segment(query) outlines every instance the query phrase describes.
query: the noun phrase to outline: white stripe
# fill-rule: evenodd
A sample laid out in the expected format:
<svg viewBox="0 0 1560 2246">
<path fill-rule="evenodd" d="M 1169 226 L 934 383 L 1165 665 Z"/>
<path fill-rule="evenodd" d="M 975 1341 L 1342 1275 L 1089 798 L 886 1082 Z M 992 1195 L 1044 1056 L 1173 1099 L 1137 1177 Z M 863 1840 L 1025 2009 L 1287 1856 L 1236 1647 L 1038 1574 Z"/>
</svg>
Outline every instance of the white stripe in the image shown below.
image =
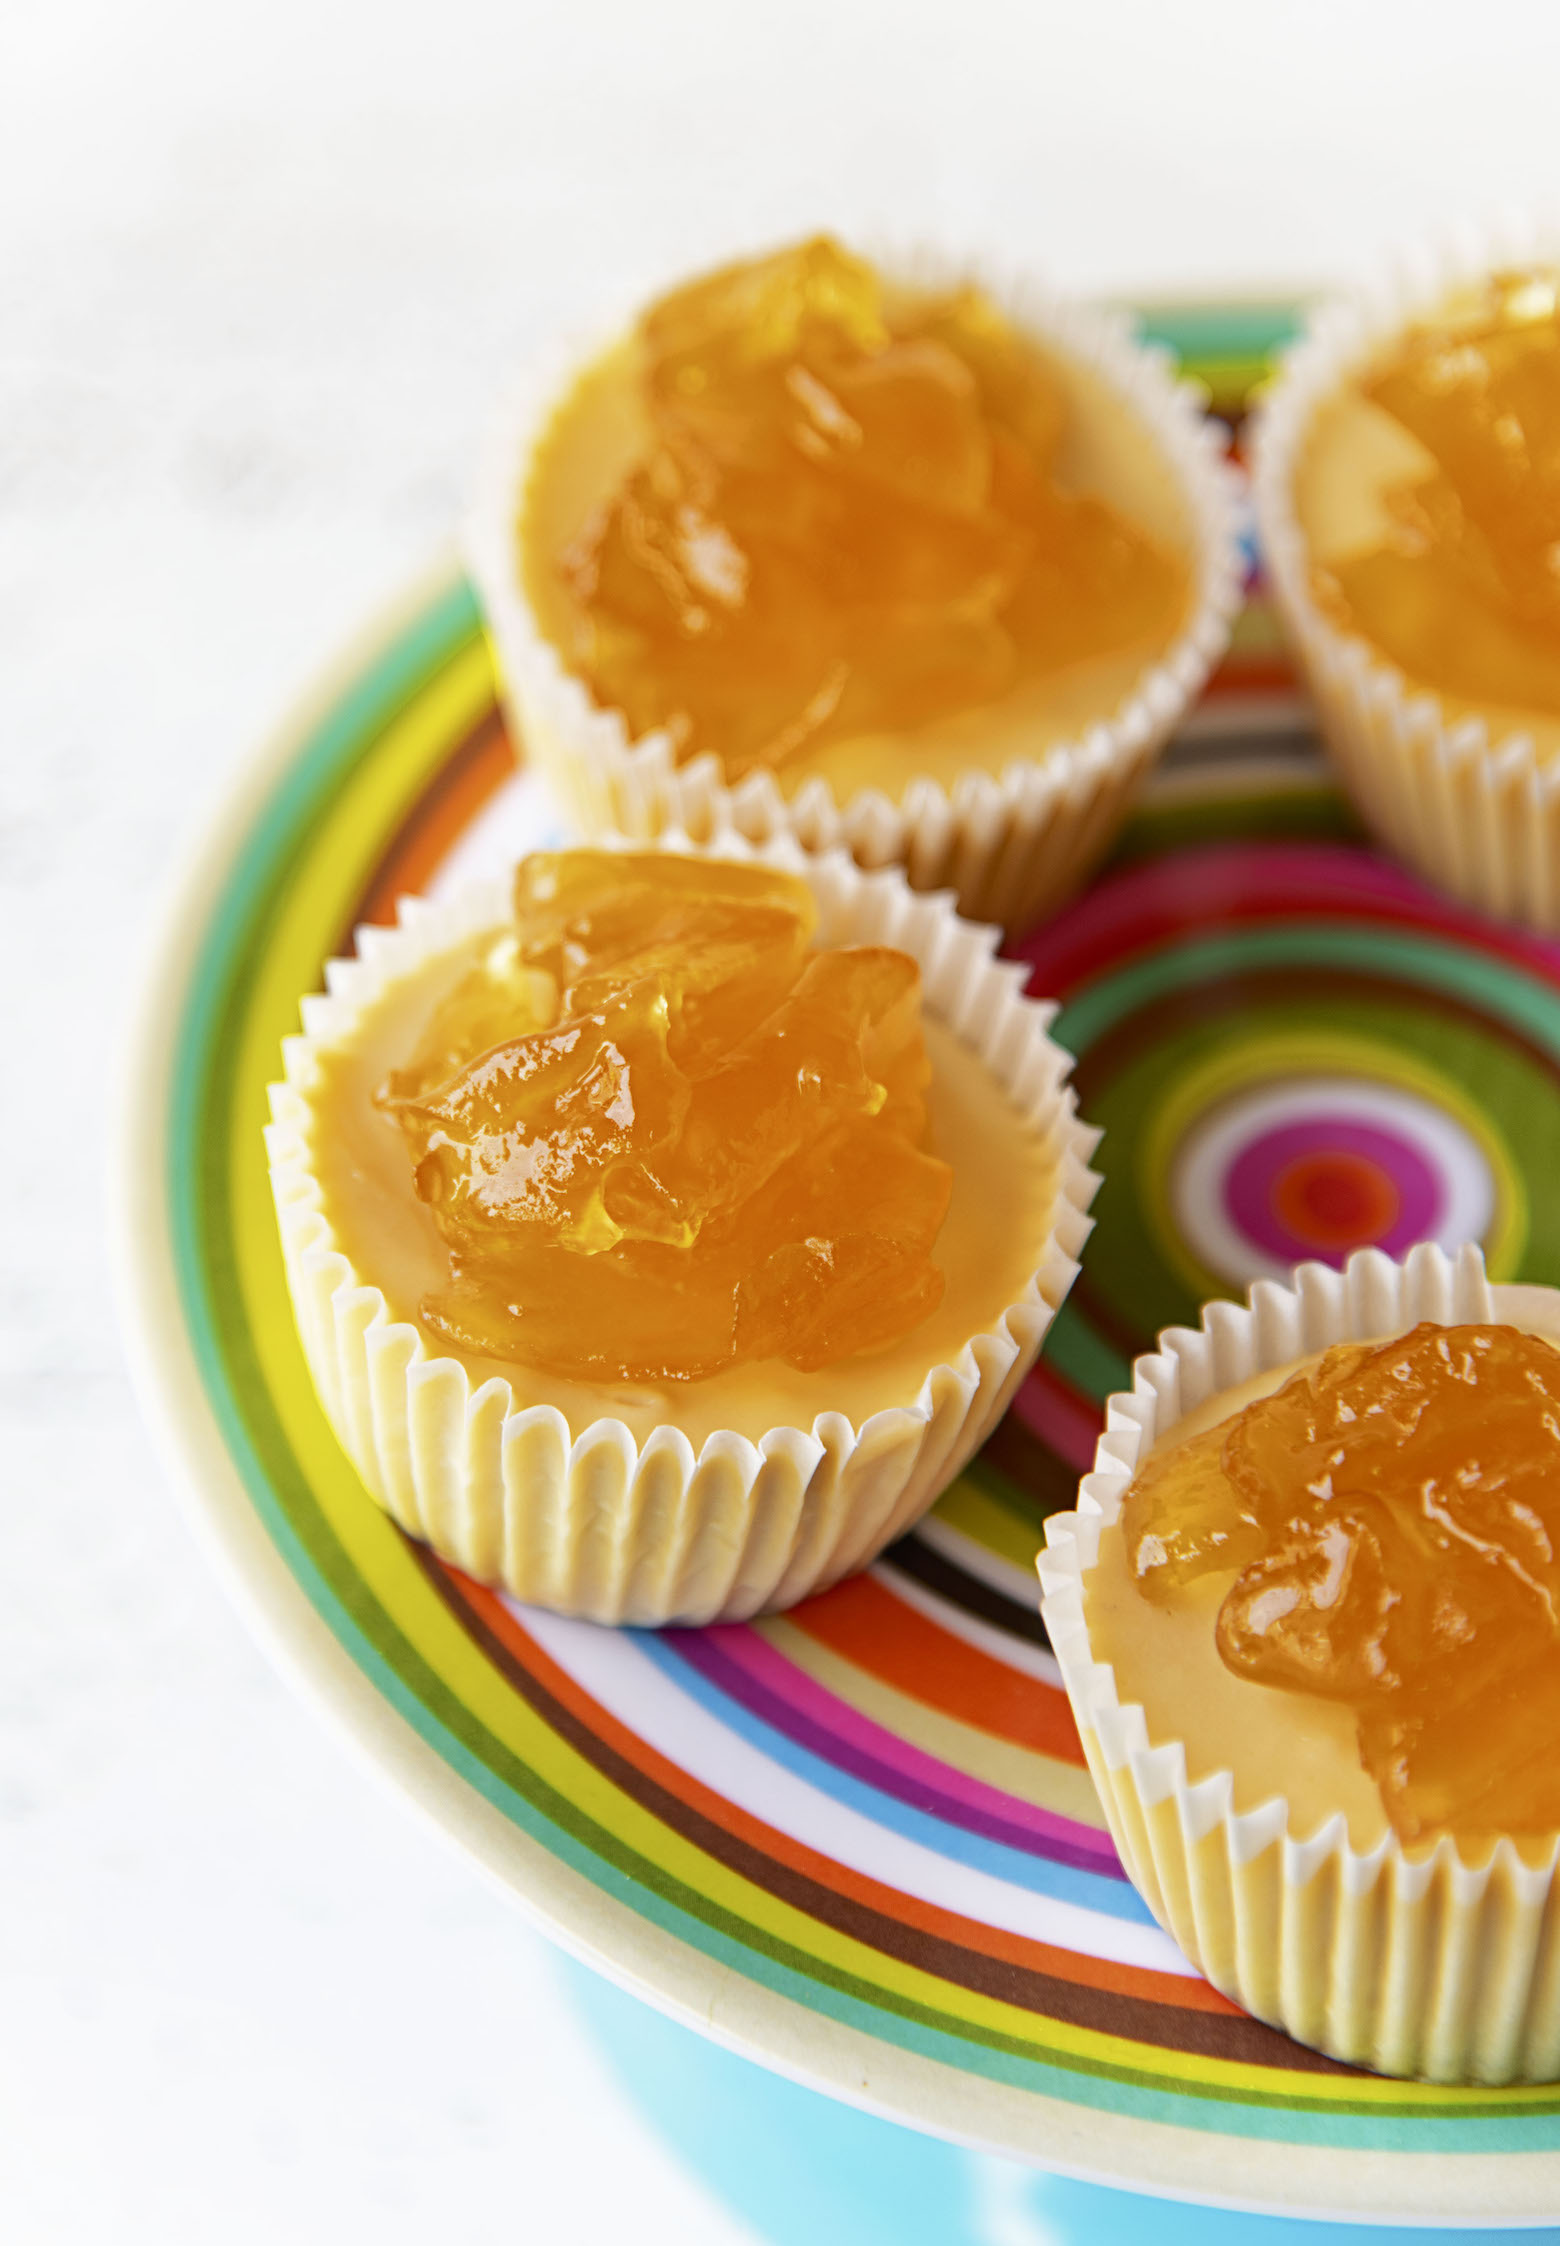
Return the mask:
<svg viewBox="0 0 1560 2246">
<path fill-rule="evenodd" d="M 1199 704 L 1176 728 L 1176 740 L 1215 740 L 1240 735 L 1257 736 L 1311 731 L 1315 721 L 1310 701 L 1297 692 L 1258 691 L 1223 696 Z M 1157 802 L 1167 791 L 1161 787 L 1144 790 L 1145 796 Z M 1271 766 L 1261 766 L 1255 758 L 1251 765 L 1271 777 Z M 1323 766 L 1319 747 L 1315 760 L 1319 772 Z"/>
<path fill-rule="evenodd" d="M 1009 1668 L 1037 1678 L 1058 1690 L 1063 1689 L 1060 1669 L 1053 1655 L 1043 1648 L 1002 1631 L 970 1615 L 886 1561 L 878 1561 L 872 1570 L 873 1576 L 896 1597 L 976 1649 Z"/>
<path fill-rule="evenodd" d="M 623 1632 L 574 1621 L 510 1602 L 517 1618 L 564 1670 L 627 1729 L 716 1795 L 827 1858 L 894 1890 L 1005 1932 L 1131 1967 L 1190 1977 L 1193 1970 L 1161 1930 L 1030 1891 L 952 1859 L 883 1826 L 822 1791 L 769 1757 L 678 1686 Z"/>
</svg>

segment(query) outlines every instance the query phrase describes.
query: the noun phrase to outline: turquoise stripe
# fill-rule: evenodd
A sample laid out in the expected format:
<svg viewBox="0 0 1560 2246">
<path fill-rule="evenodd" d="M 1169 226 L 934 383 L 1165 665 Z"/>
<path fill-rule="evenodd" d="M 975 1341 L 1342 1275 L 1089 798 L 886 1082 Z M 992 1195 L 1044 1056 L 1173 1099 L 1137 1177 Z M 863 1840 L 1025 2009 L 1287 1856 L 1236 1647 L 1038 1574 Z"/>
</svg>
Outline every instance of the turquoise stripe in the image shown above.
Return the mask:
<svg viewBox="0 0 1560 2246">
<path fill-rule="evenodd" d="M 299 839 L 356 766 L 374 747 L 397 712 L 449 664 L 481 628 L 480 612 L 469 583 L 461 576 L 434 599 L 339 697 L 299 748 L 234 859 L 222 896 L 193 961 L 172 1065 L 169 1090 L 167 1191 L 174 1260 L 192 1341 L 207 1386 L 220 1381 L 220 1355 L 211 1330 L 203 1274 L 203 1182 L 220 1187 L 218 1206 L 226 1208 L 226 1192 L 212 1166 L 225 1158 L 225 1142 L 215 1131 L 209 1103 L 226 1095 L 215 1088 L 211 1063 L 221 1052 L 220 1024 L 233 1009 L 245 965 L 256 958 L 264 919 L 285 879 Z M 212 1271 L 219 1287 L 232 1279 L 229 1267 Z"/>
<path fill-rule="evenodd" d="M 1226 362 L 1243 359 L 1265 362 L 1297 336 L 1304 324 L 1304 309 L 1291 302 L 1257 302 L 1205 308 L 1171 305 L 1140 308 L 1137 314 L 1139 332 L 1146 340 L 1164 344 L 1195 371 L 1197 361 Z"/>
<path fill-rule="evenodd" d="M 1411 2106 L 1370 2106 L 1341 2099 L 1319 2113 L 1296 2105 L 1286 2093 L 1232 2095 L 1226 2086 L 1185 2083 L 1172 2090 L 1146 2072 L 1076 2057 L 1064 2063 L 1037 2060 L 1016 2040 L 984 2028 L 960 2029 L 929 2008 L 834 1971 L 827 1974 L 789 1945 L 774 1942 L 703 1898 L 697 1915 L 678 1902 L 681 1885 L 623 1847 L 616 1861 L 582 1841 L 547 1806 L 558 1798 L 472 1720 L 375 1605 L 374 1622 L 386 1632 L 398 1666 L 388 1660 L 291 1530 L 277 1539 L 312 1603 L 375 1687 L 430 1747 L 509 1821 L 616 1902 L 719 1964 L 804 2008 L 927 2059 L 1031 2093 L 1128 2117 L 1254 2139 L 1369 2149 L 1492 2153 L 1549 2150 L 1560 2145 L 1560 2114 L 1485 2103 L 1467 2119 L 1428 2116 Z M 276 1522 L 276 1486 L 239 1425 L 233 1461 L 268 1526 Z M 513 1762 L 530 1795 L 500 1773 L 498 1761 Z M 439 1701 L 452 1710 L 453 1721 L 434 1712 Z M 595 1828 L 609 1848 L 614 1837 Z"/>
<path fill-rule="evenodd" d="M 361 1589 L 317 1513 L 317 1527 L 341 1562 L 335 1583 L 301 1531 L 314 1502 L 252 1368 L 224 1355 L 220 1307 L 225 1283 L 224 1190 L 202 1199 L 222 1155 L 210 1123 L 230 1091 L 220 1075 L 221 1029 L 300 836 L 402 706 L 467 644 L 480 624 L 470 589 L 457 582 L 430 604 L 331 709 L 303 744 L 246 840 L 191 971 L 170 1085 L 168 1190 L 175 1259 L 195 1356 L 243 1488 L 311 1603 L 370 1682 L 444 1761 L 521 1830 L 616 1901 L 717 1962 L 802 2006 L 949 2066 L 1068 2102 L 1219 2133 L 1313 2143 L 1493 2153 L 1549 2149 L 1560 2143 L 1560 2114 L 1483 2101 L 1467 2119 L 1431 2117 L 1412 2105 L 1368 2106 L 1341 2099 L 1326 2113 L 1294 2106 L 1283 2092 L 1232 2100 L 1227 2086 L 1166 2088 L 1152 2076 L 1088 2061 L 1038 2062 L 1017 2042 L 980 2028 L 962 2032 L 929 2008 L 826 1969 L 703 1901 L 697 1916 L 678 1899 L 688 1891 L 590 1823 L 491 1738 Z M 1560 1044 L 1560 1012 L 1550 1000 L 1550 1036 Z M 1251 964 L 1250 938 L 1239 944 L 1240 964 Z M 1068 1012 L 1087 1010 L 1092 993 Z"/>
</svg>

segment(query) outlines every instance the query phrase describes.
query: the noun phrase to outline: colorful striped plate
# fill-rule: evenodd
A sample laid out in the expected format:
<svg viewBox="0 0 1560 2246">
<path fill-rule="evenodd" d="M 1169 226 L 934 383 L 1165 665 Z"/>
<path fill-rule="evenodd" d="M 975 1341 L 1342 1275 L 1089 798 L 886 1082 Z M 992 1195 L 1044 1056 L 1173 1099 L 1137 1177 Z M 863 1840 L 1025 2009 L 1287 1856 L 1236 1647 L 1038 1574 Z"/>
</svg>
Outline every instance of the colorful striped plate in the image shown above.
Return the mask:
<svg viewBox="0 0 1560 2246">
<path fill-rule="evenodd" d="M 280 1040 L 357 922 L 388 918 L 398 896 L 502 863 L 554 830 L 546 800 L 513 763 L 473 595 L 454 573 L 423 591 L 259 766 L 204 847 L 165 939 L 138 1048 L 123 1197 L 129 1327 L 145 1395 L 214 1553 L 279 1658 L 405 1790 L 492 1869 L 563 1944 L 648 2000 L 787 2075 L 923 2129 L 1133 2188 L 1280 2212 L 1510 2225 L 1539 2223 L 1560 2206 L 1560 2088 L 1456 2092 L 1359 2076 L 1298 2049 L 1215 1996 L 1153 1924 L 1115 1862 L 1036 1612 L 1033 1560 L 1046 1512 L 1069 1503 L 1106 1395 L 1157 1328 L 1259 1272 L 1369 1239 L 1483 1236 L 1499 1279 L 1560 1276 L 1560 950 L 1473 922 L 1366 851 L 1319 765 L 1258 598 L 1232 656 L 1093 892 L 1024 947 L 1075 1054 L 1085 1112 L 1106 1128 L 1098 1225 L 1079 1284 L 1009 1419 L 928 1521 L 867 1574 L 783 1617 L 700 1632 L 614 1633 L 524 1610 L 431 1560 L 371 1504 L 329 1432 L 304 1371 L 285 1294 L 260 1135 Z M 1283 323 L 1253 313 L 1160 321 L 1207 370 L 1231 414 Z"/>
</svg>

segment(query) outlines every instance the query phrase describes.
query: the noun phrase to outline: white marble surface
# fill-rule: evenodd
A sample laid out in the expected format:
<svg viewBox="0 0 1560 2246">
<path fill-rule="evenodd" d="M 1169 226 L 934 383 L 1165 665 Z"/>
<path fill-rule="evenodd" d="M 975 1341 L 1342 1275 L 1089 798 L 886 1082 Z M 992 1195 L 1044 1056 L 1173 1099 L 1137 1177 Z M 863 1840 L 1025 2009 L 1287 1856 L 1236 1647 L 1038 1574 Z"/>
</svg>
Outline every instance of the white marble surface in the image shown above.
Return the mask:
<svg viewBox="0 0 1560 2246">
<path fill-rule="evenodd" d="M 1279 287 L 1349 269 L 1404 230 L 1552 186 L 1555 14 L 1547 0 L 1130 4 L 773 0 L 414 6 L 334 0 L 10 0 L 0 15 L 0 928 L 4 996 L 0 1320 L 0 2234 L 25 2246 L 413 2240 L 511 2221 L 534 2239 L 732 2241 L 741 2234 L 619 2101 L 558 1992 L 545 1950 L 508 1907 L 349 1764 L 252 1651 L 175 1517 L 138 1425 L 106 1308 L 99 1183 L 111 1110 L 109 1063 L 144 918 L 215 800 L 301 683 L 450 534 L 486 402 L 518 352 L 641 277 L 820 220 L 993 244 L 1090 289 Z"/>
</svg>

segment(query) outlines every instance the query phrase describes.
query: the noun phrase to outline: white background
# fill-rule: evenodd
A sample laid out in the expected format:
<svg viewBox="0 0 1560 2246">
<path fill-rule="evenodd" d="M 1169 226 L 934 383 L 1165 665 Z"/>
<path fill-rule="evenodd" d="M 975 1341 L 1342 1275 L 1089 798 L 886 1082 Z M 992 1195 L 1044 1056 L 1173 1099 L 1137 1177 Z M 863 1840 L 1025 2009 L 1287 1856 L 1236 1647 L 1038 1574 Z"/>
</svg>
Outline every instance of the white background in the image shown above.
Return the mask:
<svg viewBox="0 0 1560 2246">
<path fill-rule="evenodd" d="M 546 1951 L 508 1907 L 359 1773 L 262 1665 L 187 1540 L 138 1429 L 107 1306 L 100 1205 L 115 1042 L 143 920 L 210 806 L 299 685 L 451 535 L 487 403 L 518 355 L 629 287 L 813 224 L 945 238 L 1030 259 L 1084 290 L 1284 290 L 1341 275 L 1427 225 L 1560 189 L 1553 0 L 1467 4 L 979 0 L 685 0 L 406 7 L 389 0 L 0 0 L 0 1174 L 0 1427 L 0 2231 L 9 2242 L 406 2241 L 507 2223 L 532 2240 L 733 2240 L 739 2233 L 618 2101 L 557 1990 Z"/>
</svg>

